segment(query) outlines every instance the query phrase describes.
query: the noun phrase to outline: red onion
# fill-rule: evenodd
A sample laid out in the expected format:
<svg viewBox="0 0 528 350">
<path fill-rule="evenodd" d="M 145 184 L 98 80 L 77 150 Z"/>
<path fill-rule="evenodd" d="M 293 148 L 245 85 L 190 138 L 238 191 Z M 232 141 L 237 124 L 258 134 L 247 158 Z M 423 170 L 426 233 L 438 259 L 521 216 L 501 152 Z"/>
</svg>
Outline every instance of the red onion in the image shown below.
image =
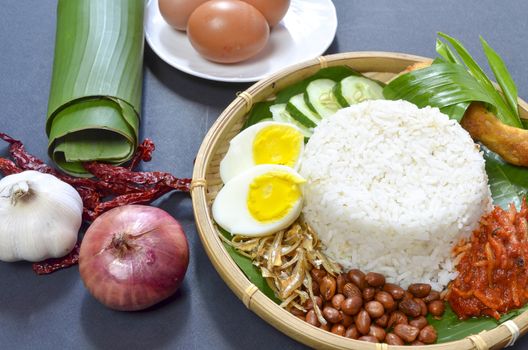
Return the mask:
<svg viewBox="0 0 528 350">
<path fill-rule="evenodd" d="M 165 299 L 174 293 L 182 282 L 188 265 L 189 255 L 187 239 L 179 223 L 165 211 L 154 207 L 139 205 L 126 205 L 111 210 L 98 217 L 88 229 L 81 244 L 79 259 L 80 275 L 86 287 L 93 296 L 107 307 L 118 310 L 131 311 L 144 309 Z"/>
</svg>

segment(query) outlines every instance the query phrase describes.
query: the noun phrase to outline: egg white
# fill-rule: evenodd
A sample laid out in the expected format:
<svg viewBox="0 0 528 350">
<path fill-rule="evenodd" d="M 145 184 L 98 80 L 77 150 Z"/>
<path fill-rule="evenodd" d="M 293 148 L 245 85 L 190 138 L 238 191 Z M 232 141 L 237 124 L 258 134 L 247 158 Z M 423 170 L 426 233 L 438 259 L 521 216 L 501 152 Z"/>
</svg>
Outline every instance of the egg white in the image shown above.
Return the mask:
<svg viewBox="0 0 528 350">
<path fill-rule="evenodd" d="M 270 121 L 268 122 L 260 122 L 242 131 L 230 141 L 229 149 L 220 164 L 220 175 L 223 182 L 226 183 L 231 179 L 246 170 L 256 165 L 253 156 L 253 142 L 258 132 L 266 127 L 274 125 L 285 125 L 295 129 L 302 133 L 300 129 L 291 124 Z M 292 168 L 298 170 L 301 160 L 304 148 L 304 144 L 302 141 L 298 159 Z"/>
<path fill-rule="evenodd" d="M 250 185 L 254 178 L 263 174 L 275 171 L 286 172 L 295 176 L 300 177 L 298 173 L 288 166 L 264 164 L 255 166 L 241 173 L 227 182 L 217 195 L 212 206 L 212 215 L 217 224 L 232 234 L 237 234 L 247 236 L 265 236 L 286 228 L 294 222 L 300 214 L 302 207 L 303 199 L 302 194 L 287 214 L 276 221 L 263 223 L 254 219 L 248 209 L 247 200 Z"/>
</svg>

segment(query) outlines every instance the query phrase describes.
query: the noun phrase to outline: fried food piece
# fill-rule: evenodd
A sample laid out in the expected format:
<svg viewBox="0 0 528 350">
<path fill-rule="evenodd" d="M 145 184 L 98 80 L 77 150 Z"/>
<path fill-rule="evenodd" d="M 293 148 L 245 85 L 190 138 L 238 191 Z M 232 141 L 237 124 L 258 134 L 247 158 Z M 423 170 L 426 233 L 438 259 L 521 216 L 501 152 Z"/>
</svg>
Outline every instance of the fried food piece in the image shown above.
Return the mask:
<svg viewBox="0 0 528 350">
<path fill-rule="evenodd" d="M 490 112 L 480 103 L 473 102 L 464 115 L 461 122 L 461 126 L 469 132 L 472 138 L 481 142 L 494 152 L 500 155 L 507 162 L 515 165 L 524 166 L 528 166 L 528 131 L 526 130 L 510 126 L 503 123 L 498 120 L 495 115 Z"/>
<path fill-rule="evenodd" d="M 405 73 L 429 67 L 430 66 L 432 62 L 430 61 L 425 61 L 421 62 L 417 62 L 409 66 L 403 71 L 400 73 Z"/>
<path fill-rule="evenodd" d="M 528 166 L 528 130 L 521 129 L 504 124 L 492 113 L 487 110 L 482 103 L 477 102 L 473 102 L 466 111 L 461 121 L 461 126 L 468 131 L 473 139 L 481 142 L 492 151 L 500 155 L 506 161 L 511 164 L 521 166 Z M 403 72 L 408 72 L 428 67 L 430 62 L 418 62 L 406 68 Z"/>
</svg>

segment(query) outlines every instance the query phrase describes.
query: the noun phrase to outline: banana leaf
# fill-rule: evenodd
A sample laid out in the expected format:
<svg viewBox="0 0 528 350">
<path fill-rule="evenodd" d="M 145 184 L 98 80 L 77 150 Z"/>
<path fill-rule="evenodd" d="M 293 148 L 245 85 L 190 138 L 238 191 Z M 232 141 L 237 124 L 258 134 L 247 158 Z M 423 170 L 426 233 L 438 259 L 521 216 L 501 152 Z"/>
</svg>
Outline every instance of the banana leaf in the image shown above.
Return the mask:
<svg viewBox="0 0 528 350">
<path fill-rule="evenodd" d="M 471 335 L 480 333 L 482 331 L 494 329 L 494 328 L 508 320 L 516 317 L 528 309 L 528 305 L 519 309 L 513 310 L 501 316 L 501 317 L 498 321 L 490 317 L 470 318 L 466 320 L 460 320 L 447 303 L 446 309 L 444 314 L 440 319 L 436 319 L 430 315 L 427 318 L 430 324 L 436 329 L 438 336 L 437 343 L 441 343 L 459 340 Z"/>
<path fill-rule="evenodd" d="M 61 170 L 76 176 L 90 176 L 81 163 L 88 161 L 101 161 L 119 165 L 131 158 L 138 144 L 142 85 L 144 0 L 58 0 L 56 38 L 52 79 L 48 107 L 46 129 L 49 140 L 47 152 Z"/>
</svg>

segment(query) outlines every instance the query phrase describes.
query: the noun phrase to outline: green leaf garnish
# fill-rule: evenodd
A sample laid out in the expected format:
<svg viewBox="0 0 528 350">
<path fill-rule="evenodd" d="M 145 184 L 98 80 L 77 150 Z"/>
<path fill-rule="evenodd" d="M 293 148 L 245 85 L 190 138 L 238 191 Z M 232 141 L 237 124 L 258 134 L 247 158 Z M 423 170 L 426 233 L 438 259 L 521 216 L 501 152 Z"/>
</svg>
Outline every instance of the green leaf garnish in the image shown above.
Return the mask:
<svg viewBox="0 0 528 350">
<path fill-rule="evenodd" d="M 384 90 L 384 96 L 389 99 L 403 99 L 411 102 L 420 107 L 429 106 L 437 107 L 454 119 L 460 121 L 470 102 L 479 101 L 487 104 L 502 122 L 513 127 L 524 128 L 518 113 L 517 100 L 517 89 L 503 61 L 482 38 L 482 43 L 491 68 L 495 75 L 496 79 L 503 90 L 505 97 L 498 92 L 493 84 L 478 64 L 459 41 L 443 33 L 438 33 L 456 50 L 454 51 L 445 43 L 438 39 L 436 43 L 436 48 L 441 58 L 435 60 L 433 64 L 429 67 L 409 72 L 400 76 L 387 85 Z"/>
<path fill-rule="evenodd" d="M 436 50 L 439 55 L 447 62 L 449 62 L 459 64 L 459 60 L 456 57 L 456 56 L 449 46 L 447 45 L 442 41 L 438 39 L 436 41 Z"/>
<path fill-rule="evenodd" d="M 497 81 L 500 86 L 503 93 L 513 113 L 519 118 L 518 105 L 518 100 L 517 89 L 515 84 L 502 59 L 489 45 L 481 36 L 480 40 L 489 63 L 489 65 L 492 70 Z"/>
</svg>

